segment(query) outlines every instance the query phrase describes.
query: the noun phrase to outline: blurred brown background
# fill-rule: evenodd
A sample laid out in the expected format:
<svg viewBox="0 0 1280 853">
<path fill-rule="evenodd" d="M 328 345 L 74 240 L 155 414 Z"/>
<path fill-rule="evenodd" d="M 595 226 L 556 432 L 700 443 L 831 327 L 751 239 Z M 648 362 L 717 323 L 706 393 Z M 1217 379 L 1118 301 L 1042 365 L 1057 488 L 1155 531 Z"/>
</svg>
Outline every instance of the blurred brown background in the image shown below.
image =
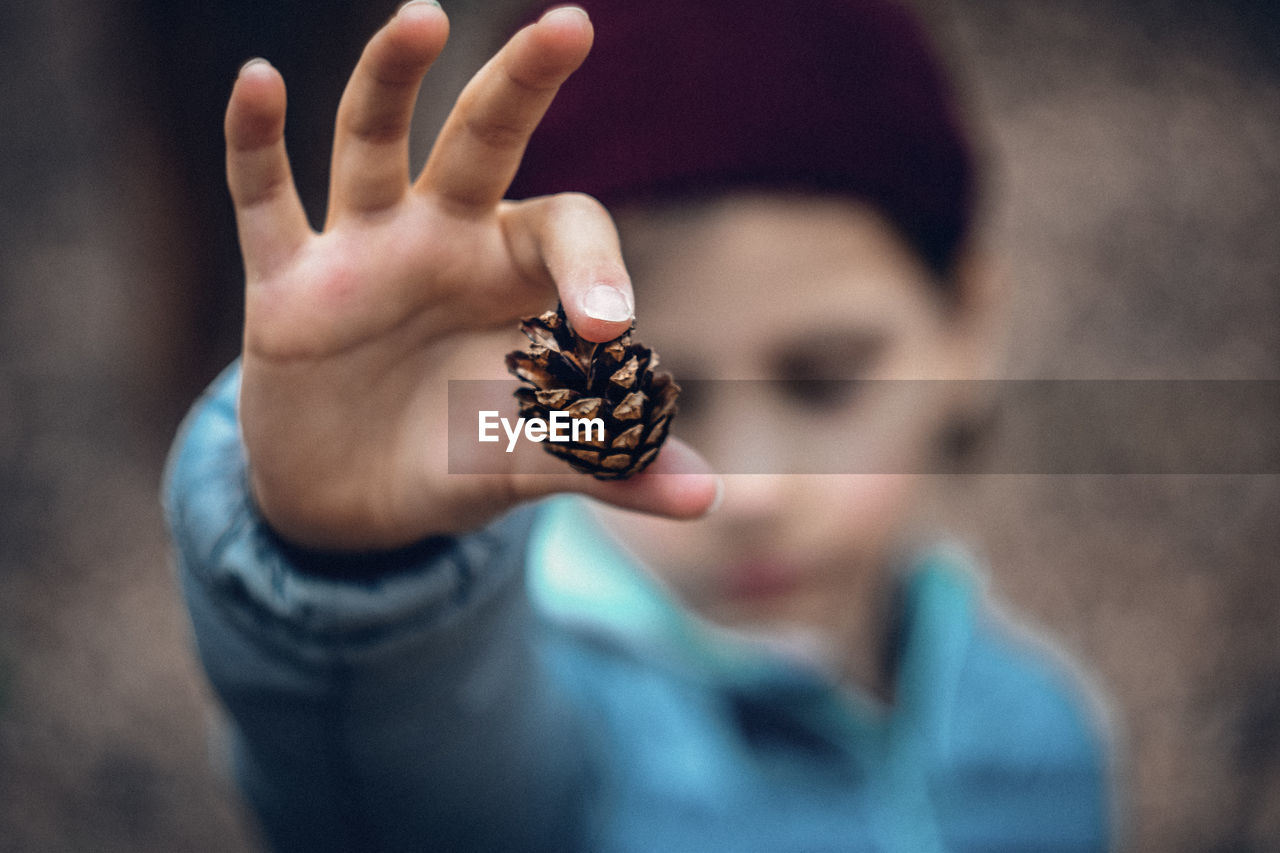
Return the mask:
<svg viewBox="0 0 1280 853">
<path fill-rule="evenodd" d="M 312 219 L 321 215 L 331 112 L 362 40 L 392 9 L 384 4 L 87 2 L 17 0 L 0 7 L 0 598 L 0 851 L 254 850 L 253 834 L 211 753 L 212 706 L 188 649 L 156 496 L 166 444 L 190 398 L 236 351 L 239 276 L 230 212 L 221 183 L 220 110 L 238 64 L 256 53 L 271 57 L 291 83 L 290 144 Z M 1009 348 L 1015 377 L 1280 379 L 1280 14 L 1266 0 L 1105 2 L 1101 0 L 920 0 L 987 126 L 994 176 L 992 235 L 1015 287 Z M 1274 475 L 1247 476 L 983 476 L 955 481 L 947 514 L 990 560 L 998 593 L 1070 650 L 1111 698 L 1124 783 L 1122 810 L 1129 847 L 1146 850 L 1275 850 L 1280 848 L 1280 486 Z M 446 0 L 455 34 L 425 96 L 419 159 L 447 103 L 506 26 L 512 1 Z"/>
</svg>

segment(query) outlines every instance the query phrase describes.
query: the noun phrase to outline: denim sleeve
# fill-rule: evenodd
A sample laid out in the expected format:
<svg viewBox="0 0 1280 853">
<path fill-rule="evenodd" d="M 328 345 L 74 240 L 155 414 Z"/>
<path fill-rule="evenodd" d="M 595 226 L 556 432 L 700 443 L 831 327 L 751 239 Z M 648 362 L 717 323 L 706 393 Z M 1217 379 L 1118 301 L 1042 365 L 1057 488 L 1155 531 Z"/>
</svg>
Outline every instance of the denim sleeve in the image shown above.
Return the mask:
<svg viewBox="0 0 1280 853">
<path fill-rule="evenodd" d="M 532 615 L 524 588 L 523 567 L 531 509 L 515 510 L 476 534 L 430 540 L 397 552 L 367 556 L 363 581 L 315 571 L 308 554 L 283 546 L 257 514 L 246 487 L 246 464 L 235 413 L 239 374 L 233 365 L 198 403 L 181 430 L 166 473 L 165 502 L 199 656 L 231 719 L 236 776 L 270 843 L 278 850 L 568 850 L 576 846 L 589 762 L 576 735 L 575 715 L 546 676 L 538 651 L 540 624 Z"/>
</svg>

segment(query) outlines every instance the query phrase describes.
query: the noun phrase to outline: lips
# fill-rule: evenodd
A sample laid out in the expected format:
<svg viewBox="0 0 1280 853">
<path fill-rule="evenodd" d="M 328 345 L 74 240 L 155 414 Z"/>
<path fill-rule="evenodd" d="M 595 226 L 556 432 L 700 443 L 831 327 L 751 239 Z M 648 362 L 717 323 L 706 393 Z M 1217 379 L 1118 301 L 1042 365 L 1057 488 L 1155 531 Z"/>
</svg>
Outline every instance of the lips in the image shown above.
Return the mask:
<svg viewBox="0 0 1280 853">
<path fill-rule="evenodd" d="M 724 591 L 727 597 L 741 601 L 765 601 L 789 594 L 801 586 L 804 574 L 798 565 L 784 561 L 768 559 L 753 559 L 730 565 L 724 573 Z"/>
</svg>

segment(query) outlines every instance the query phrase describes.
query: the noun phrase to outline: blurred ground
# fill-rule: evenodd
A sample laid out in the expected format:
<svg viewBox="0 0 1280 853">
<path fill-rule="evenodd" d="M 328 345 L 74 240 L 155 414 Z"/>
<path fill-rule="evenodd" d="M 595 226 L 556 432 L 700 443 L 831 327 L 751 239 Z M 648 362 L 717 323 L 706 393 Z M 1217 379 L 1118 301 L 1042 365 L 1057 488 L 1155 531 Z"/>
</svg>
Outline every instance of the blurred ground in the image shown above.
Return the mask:
<svg viewBox="0 0 1280 853">
<path fill-rule="evenodd" d="M 218 154 L 219 104 L 240 61 L 255 52 L 254 29 L 229 7 L 10 2 L 0 10 L 0 198 L 0 568 L 0 851 L 251 851 L 252 835 L 207 748 L 211 704 L 188 650 L 185 624 L 170 574 L 156 491 L 165 444 L 184 403 L 234 349 L 236 301 Z M 992 238 L 1014 284 L 1010 361 L 1014 377 L 1280 379 L 1280 24 L 1267 3 L 918 0 L 939 28 L 990 126 L 990 155 L 997 168 Z M 1131 847 L 1156 850 L 1280 850 L 1280 525 L 1280 484 L 1275 476 L 982 476 L 956 479 L 945 513 L 991 561 L 997 592 L 1079 658 L 1109 696 L 1122 747 L 1124 813 Z M 345 3 L 315 3 L 305 17 L 260 3 L 254 21 L 297 51 L 276 63 L 296 82 L 311 53 L 346 57 L 388 8 L 335 28 Z M 456 40 L 435 78 L 427 128 L 488 43 L 480 13 L 511 3 L 450 2 Z M 320 76 L 312 105 L 300 104 L 294 148 L 322 175 L 326 125 L 340 84 Z"/>
<path fill-rule="evenodd" d="M 1262 3 L 1023 3 L 1006 1 L 936 5 L 951 21 L 958 54 L 972 73 L 977 98 L 992 120 L 992 152 L 1003 173 L 996 232 L 1015 287 L 1009 366 L 1015 377 L 1236 379 L 1280 377 L 1280 13 Z M 1032 621 L 1049 627 L 1107 689 L 1123 744 L 1125 812 L 1133 847 L 1148 850 L 1280 850 L 1280 524 L 1280 483 L 1275 476 L 1127 477 L 974 477 L 959 485 L 953 512 L 987 549 L 1001 593 Z M 1167 424 L 1170 435 L 1196 426 L 1184 422 Z M 1274 432 L 1280 412 L 1273 412 L 1265 429 Z"/>
</svg>

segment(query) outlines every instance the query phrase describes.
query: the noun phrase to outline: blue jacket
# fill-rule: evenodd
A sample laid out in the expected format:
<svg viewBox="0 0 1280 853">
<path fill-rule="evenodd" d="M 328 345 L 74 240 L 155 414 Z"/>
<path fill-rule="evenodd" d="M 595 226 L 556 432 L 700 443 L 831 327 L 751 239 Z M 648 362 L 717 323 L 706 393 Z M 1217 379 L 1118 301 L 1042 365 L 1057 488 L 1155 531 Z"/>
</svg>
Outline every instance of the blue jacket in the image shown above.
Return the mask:
<svg viewBox="0 0 1280 853">
<path fill-rule="evenodd" d="M 388 554 L 333 559 L 292 549 L 273 536 L 250 501 L 235 409 L 238 373 L 233 367 L 198 404 L 182 430 L 167 473 L 166 503 L 199 654 L 230 719 L 236 775 L 269 840 L 280 850 L 828 851 L 1095 850 L 1108 847 L 1110 815 L 1107 759 L 1096 714 L 1066 670 L 1014 634 L 987 606 L 961 554 L 941 549 L 921 557 L 904 581 L 893 705 L 886 706 L 830 683 L 820 673 L 722 634 L 678 608 L 566 499 L 512 511 L 476 534 L 431 540 Z M 362 559 L 377 580 L 345 580 L 341 559 Z"/>
</svg>

